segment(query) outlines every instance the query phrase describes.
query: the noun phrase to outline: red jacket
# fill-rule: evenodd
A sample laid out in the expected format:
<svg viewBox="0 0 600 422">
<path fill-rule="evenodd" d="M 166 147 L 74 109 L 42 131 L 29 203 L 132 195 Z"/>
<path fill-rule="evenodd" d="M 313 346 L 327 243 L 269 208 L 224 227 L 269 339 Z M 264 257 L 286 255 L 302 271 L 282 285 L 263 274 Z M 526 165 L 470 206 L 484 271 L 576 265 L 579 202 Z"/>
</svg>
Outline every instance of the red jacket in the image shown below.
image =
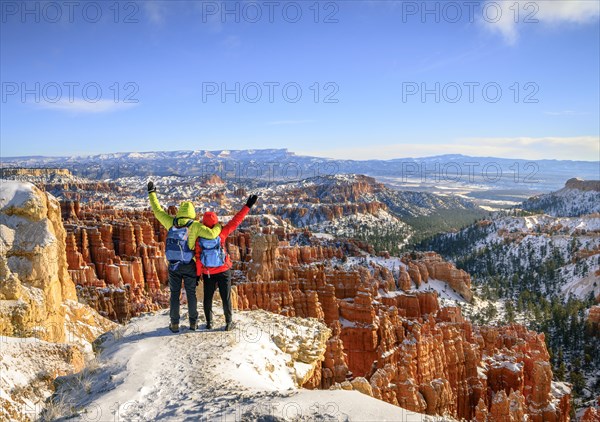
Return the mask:
<svg viewBox="0 0 600 422">
<path fill-rule="evenodd" d="M 219 236 L 223 250 L 225 251 L 225 262 L 222 266 L 213 268 L 205 267 L 202 265 L 200 257 L 201 253 L 201 247 L 199 243 L 199 239 L 196 240 L 195 250 L 197 273 L 198 276 L 205 274 L 209 275 L 221 273 L 230 269 L 232 265 L 230 257 L 225 247 L 225 243 L 227 238 L 239 225 L 250 210 L 248 206 L 244 205 L 242 209 L 223 227 Z"/>
</svg>

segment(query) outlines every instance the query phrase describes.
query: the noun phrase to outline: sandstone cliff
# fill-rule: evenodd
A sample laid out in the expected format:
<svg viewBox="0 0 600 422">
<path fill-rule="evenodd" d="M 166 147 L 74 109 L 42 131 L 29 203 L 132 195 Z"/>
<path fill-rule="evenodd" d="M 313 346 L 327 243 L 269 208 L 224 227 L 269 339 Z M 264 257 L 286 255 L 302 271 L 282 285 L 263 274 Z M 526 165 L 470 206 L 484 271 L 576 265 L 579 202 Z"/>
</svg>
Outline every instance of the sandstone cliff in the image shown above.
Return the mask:
<svg viewBox="0 0 600 422">
<path fill-rule="evenodd" d="M 27 407 L 32 408 L 31 412 L 23 414 L 23 419 L 35 418 L 37 401 L 44 399 L 43 394 L 16 394 L 15 389 L 25 392 L 32 389 L 32 385 L 41 383 L 47 387 L 54 377 L 82 367 L 84 353 L 91 350 L 91 342 L 102 333 L 113 328 L 115 324 L 97 314 L 93 309 L 77 302 L 76 289 L 67 269 L 67 257 L 65 251 L 65 230 L 61 221 L 60 206 L 57 200 L 28 183 L 1 180 L 0 192 L 0 331 L 2 346 L 2 366 L 11 373 L 18 373 L 17 381 L 3 374 L 0 398 L 2 413 L 15 417 Z M 39 356 L 47 356 L 47 373 L 41 377 L 29 372 L 43 369 Z M 11 367 L 11 359 L 20 365 L 16 368 Z M 55 360 L 63 363 L 54 365 Z M 52 343 L 65 343 L 58 346 Z"/>
<path fill-rule="evenodd" d="M 302 255 L 290 252 L 288 242 L 279 240 L 275 234 L 244 238 L 243 246 L 251 249 L 251 260 L 236 263 L 236 268 L 249 272 L 250 283 L 242 277 L 237 279 L 236 294 L 238 309 L 263 309 L 291 316 L 308 316 L 324 320 L 333 330 L 322 366 L 321 383 L 312 382 L 305 387 L 356 389 L 377 398 L 413 411 L 436 415 L 447 415 L 457 418 L 485 420 L 520 420 L 526 415 L 533 421 L 567 421 L 570 409 L 570 390 L 566 385 L 552 382 L 552 373 L 543 336 L 517 325 L 505 327 L 476 327 L 463 318 L 459 308 L 439 308 L 436 291 L 413 291 L 415 287 L 434 278 L 444 281 L 467 299 L 471 299 L 469 276 L 432 253 L 404 256 L 397 283 L 389 269 L 375 264 L 348 268 L 326 265 L 324 260 L 310 265 L 312 255 L 333 257 L 346 254 L 348 249 L 343 243 L 323 245 L 317 241 L 304 247 Z"/>
</svg>

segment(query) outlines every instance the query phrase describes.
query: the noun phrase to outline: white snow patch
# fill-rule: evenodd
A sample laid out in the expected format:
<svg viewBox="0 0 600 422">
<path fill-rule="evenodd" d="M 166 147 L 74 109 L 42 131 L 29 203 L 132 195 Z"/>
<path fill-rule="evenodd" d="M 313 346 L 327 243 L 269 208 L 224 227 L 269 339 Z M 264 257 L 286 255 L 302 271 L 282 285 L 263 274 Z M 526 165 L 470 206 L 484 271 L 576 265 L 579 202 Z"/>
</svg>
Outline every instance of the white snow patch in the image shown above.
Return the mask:
<svg viewBox="0 0 600 422">
<path fill-rule="evenodd" d="M 262 311 L 235 312 L 236 328 L 230 332 L 219 331 L 222 313 L 217 309 L 216 330 L 192 332 L 183 327 L 181 333 L 173 334 L 167 329 L 168 315 L 167 311 L 133 319 L 126 328 L 126 335 L 120 338 L 107 335 L 99 358 L 103 368 L 94 377 L 89 393 L 61 386 L 59 397 L 66 395 L 79 414 L 97 414 L 113 416 L 116 411 L 122 420 L 220 420 L 224 421 L 251 420 L 267 415 L 285 420 L 412 421 L 444 420 L 411 412 L 357 392 L 340 390 L 328 391 L 298 389 L 294 381 L 297 374 L 310 369 L 305 362 L 291 362 L 290 354 L 279 349 L 271 337 L 280 334 L 290 340 L 292 351 L 296 342 L 310 338 L 311 326 L 320 324 L 315 320 L 284 317 Z M 280 323 L 288 329 L 290 333 L 280 333 Z M 183 322 L 188 318 L 184 308 L 182 314 Z"/>
</svg>

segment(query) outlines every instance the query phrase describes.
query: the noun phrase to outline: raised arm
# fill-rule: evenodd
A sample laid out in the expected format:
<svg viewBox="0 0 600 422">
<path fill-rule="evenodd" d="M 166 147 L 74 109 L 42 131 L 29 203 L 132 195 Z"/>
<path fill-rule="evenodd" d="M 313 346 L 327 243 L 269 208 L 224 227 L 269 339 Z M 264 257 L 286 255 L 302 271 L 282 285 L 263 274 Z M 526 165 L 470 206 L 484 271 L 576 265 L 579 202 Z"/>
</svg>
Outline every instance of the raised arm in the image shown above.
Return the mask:
<svg viewBox="0 0 600 422">
<path fill-rule="evenodd" d="M 215 239 L 222 232 L 222 228 L 220 224 L 216 224 L 212 229 L 199 222 L 195 221 L 190 228 L 190 238 L 195 240 L 198 237 L 209 239 Z"/>
<path fill-rule="evenodd" d="M 150 204 L 153 212 L 155 216 L 162 225 L 167 229 L 171 228 L 173 224 L 173 216 L 169 215 L 161 206 L 156 195 L 156 190 L 154 185 L 151 180 L 148 184 L 148 191 Z"/>
<path fill-rule="evenodd" d="M 221 238 L 226 238 L 231 232 L 235 231 L 244 218 L 250 210 L 250 208 L 254 205 L 257 200 L 257 195 L 251 195 L 248 199 L 246 204 L 242 208 L 223 228 L 221 234 Z"/>
</svg>

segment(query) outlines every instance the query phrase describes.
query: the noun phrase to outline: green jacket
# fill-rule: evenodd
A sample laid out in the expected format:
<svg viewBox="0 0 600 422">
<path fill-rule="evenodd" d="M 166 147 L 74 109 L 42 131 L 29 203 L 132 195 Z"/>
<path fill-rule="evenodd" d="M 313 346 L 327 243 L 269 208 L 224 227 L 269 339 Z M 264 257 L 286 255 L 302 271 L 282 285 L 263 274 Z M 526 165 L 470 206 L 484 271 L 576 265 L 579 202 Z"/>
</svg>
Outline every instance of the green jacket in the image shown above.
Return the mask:
<svg viewBox="0 0 600 422">
<path fill-rule="evenodd" d="M 179 223 L 184 224 L 190 220 L 194 220 L 189 229 L 188 247 L 193 251 L 195 248 L 196 238 L 201 237 L 211 239 L 218 237 L 221 231 L 221 224 L 216 224 L 212 229 L 195 220 L 196 213 L 193 204 L 188 201 L 183 201 L 180 206 L 176 215 L 177 218 L 180 218 Z M 152 209 L 155 216 L 162 225 L 168 230 L 173 226 L 174 217 L 165 212 L 159 202 L 155 192 L 149 193 L 149 198 Z"/>
</svg>

